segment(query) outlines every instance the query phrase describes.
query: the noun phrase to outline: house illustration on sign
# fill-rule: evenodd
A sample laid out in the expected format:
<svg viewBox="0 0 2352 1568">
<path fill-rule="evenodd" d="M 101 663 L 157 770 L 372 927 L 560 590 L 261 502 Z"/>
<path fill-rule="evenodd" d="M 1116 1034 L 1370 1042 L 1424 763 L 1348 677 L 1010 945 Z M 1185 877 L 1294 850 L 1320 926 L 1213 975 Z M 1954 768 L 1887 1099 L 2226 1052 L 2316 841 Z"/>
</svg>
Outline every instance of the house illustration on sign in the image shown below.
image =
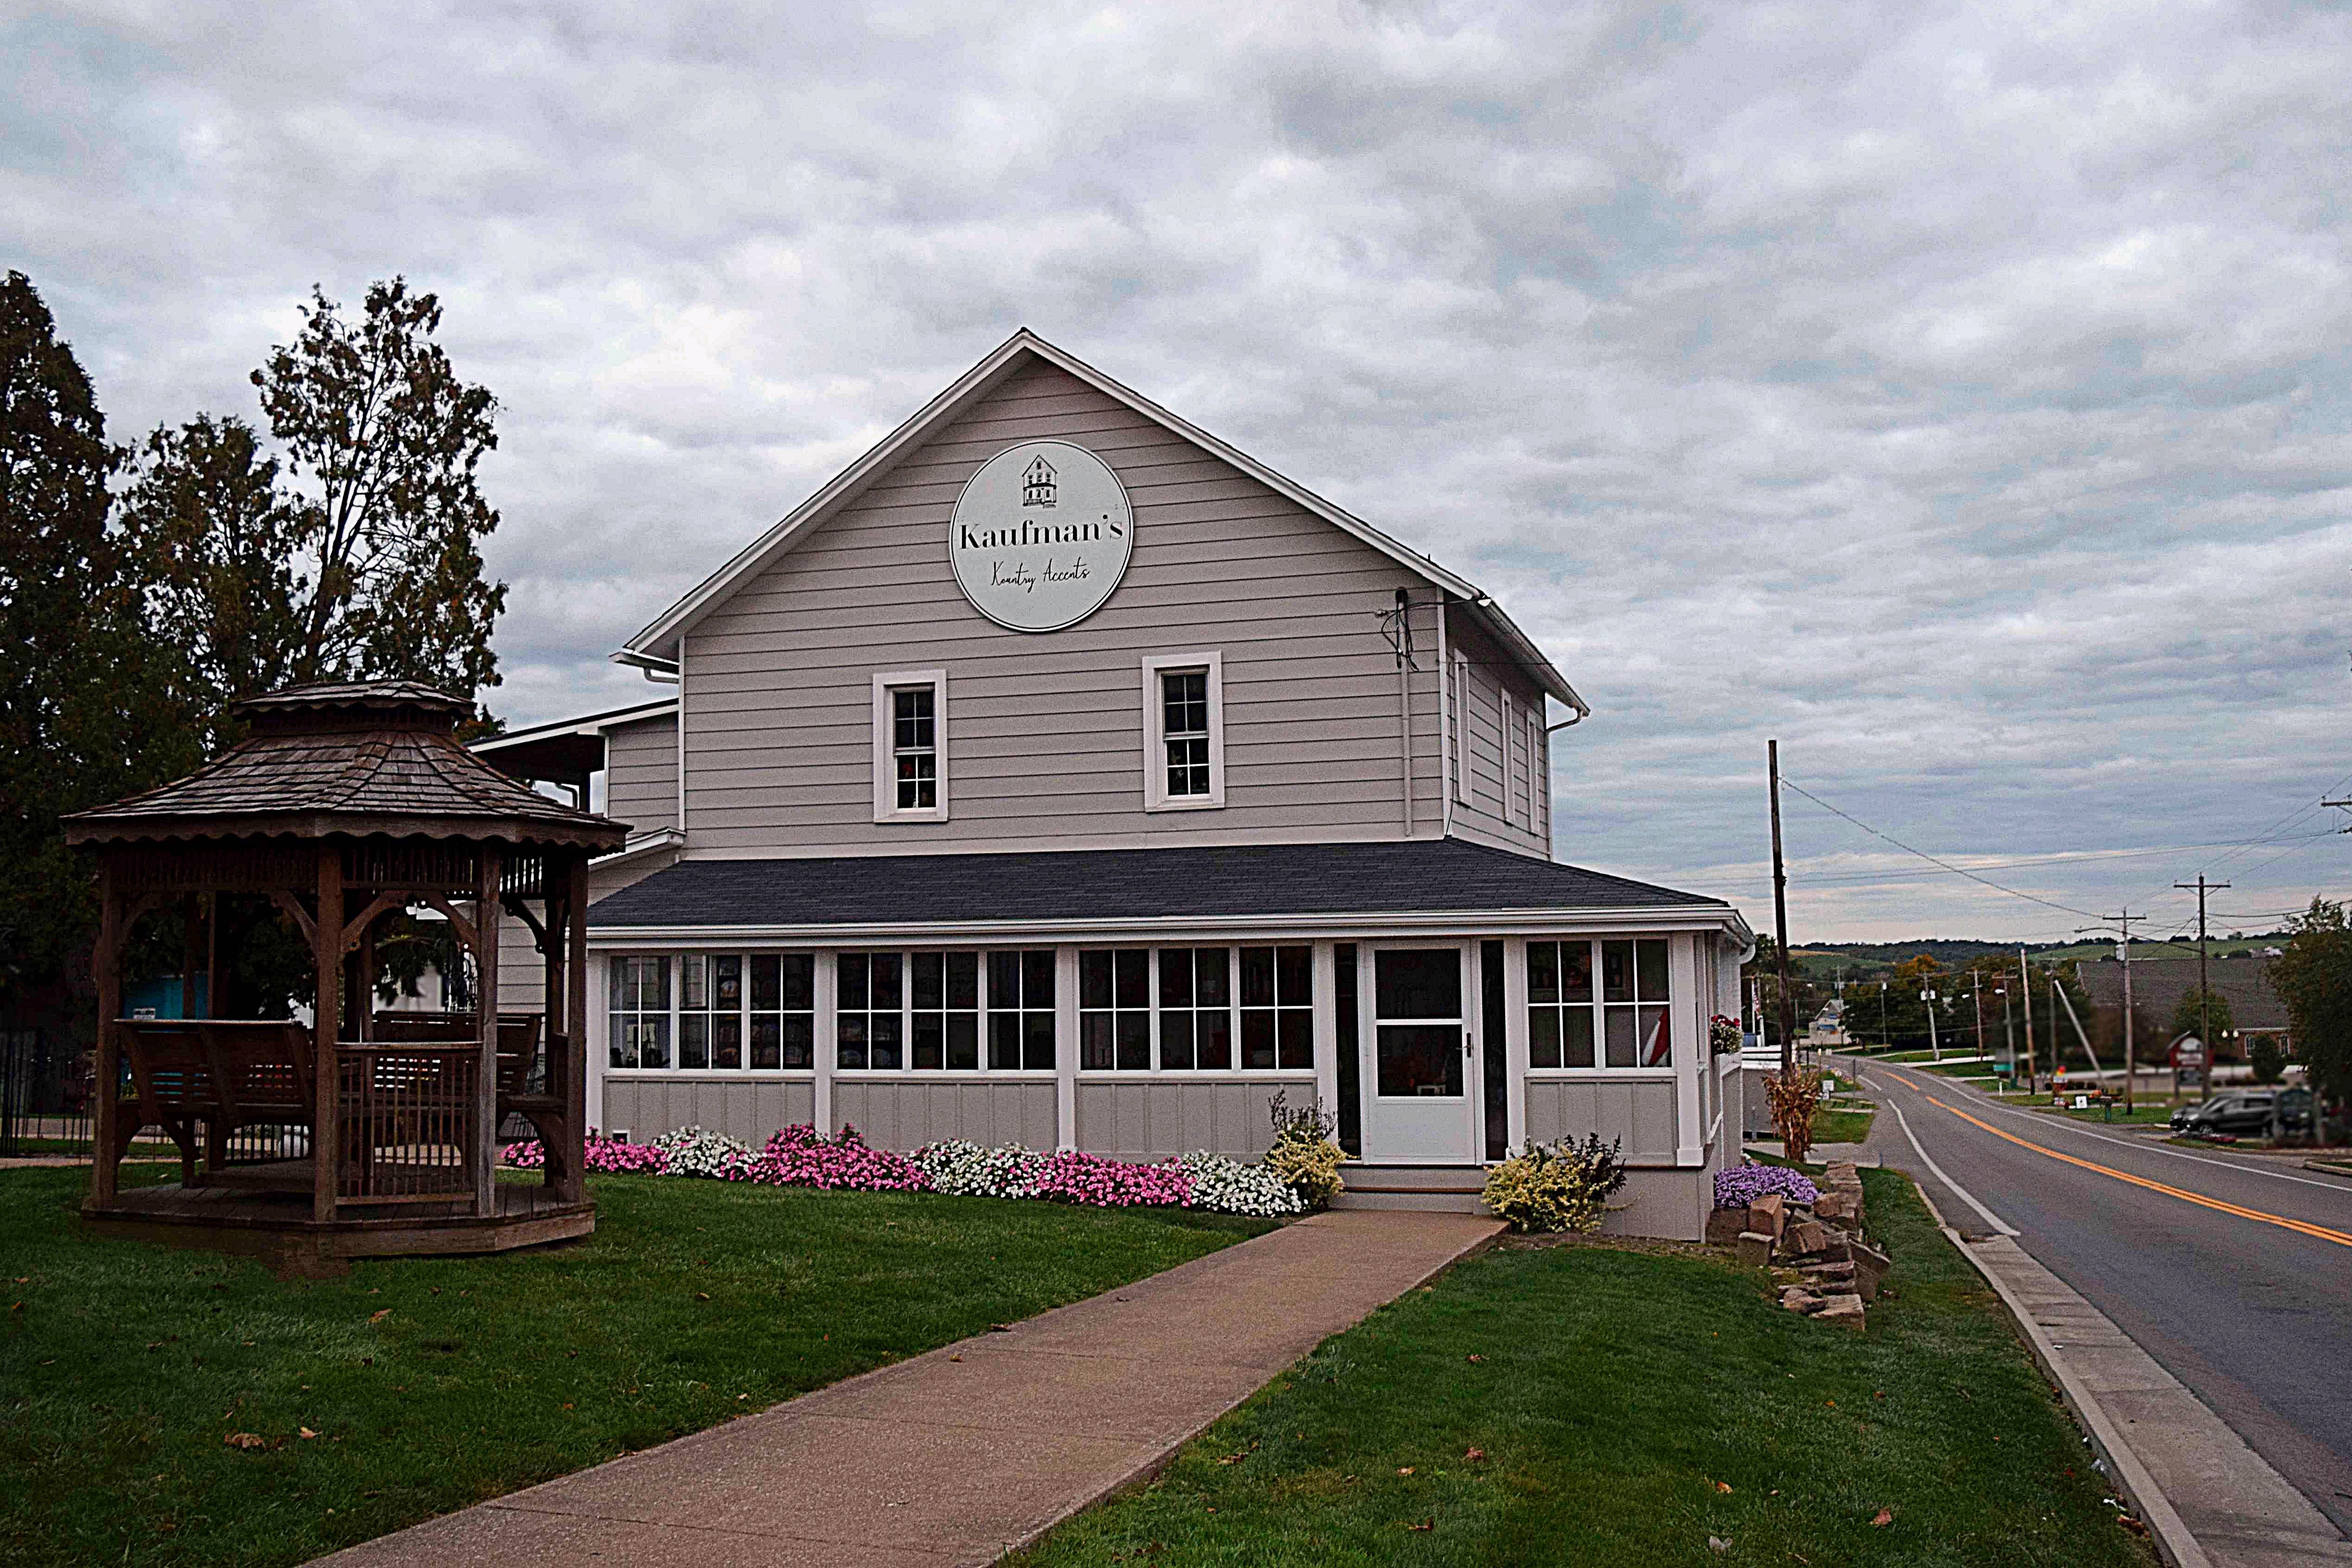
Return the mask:
<svg viewBox="0 0 2352 1568">
<path fill-rule="evenodd" d="M 853 1126 L 877 1146 L 907 1150 L 945 1137 L 1160 1161 L 1198 1149 L 1253 1159 L 1266 1149 L 1274 1098 L 1326 1108 L 1350 1155 L 1341 1205 L 1477 1209 L 1487 1164 L 1535 1142 L 1615 1140 L 1630 1171 L 1611 1229 L 1696 1239 L 1712 1207 L 1712 1173 L 1739 1158 L 1738 1054 L 1711 1051 L 1708 1017 L 1735 1012 L 1752 932 L 1730 903 L 1555 860 L 1553 733 L 1589 710 L 1550 658 L 1479 587 L 1037 336 L 1020 331 L 618 652 L 667 689 L 633 707 L 499 735 L 478 750 L 509 773 L 586 789 L 591 772 L 635 837 L 589 867 L 590 1123 L 642 1138 L 696 1124 L 758 1144 L 780 1125 Z M 1115 571 L 1110 534 L 1050 541 L 1032 564 L 1040 595 L 1082 554 L 1094 588 L 1072 612 L 1025 616 L 987 595 L 987 573 L 1018 547 L 992 542 L 972 581 L 959 575 L 958 497 L 1004 505 L 970 531 L 1022 539 L 1120 521 L 1132 555 Z M 535 973 L 530 929 L 506 921 L 511 973 Z M 1052 524 L 1021 509 L 1055 505 L 1069 489 L 1073 517 Z M 982 470 L 1013 452 L 1002 489 Z"/>
<path fill-rule="evenodd" d="M 1041 453 L 1024 470 L 1023 506 L 1052 508 L 1056 505 L 1057 482 L 1055 469 Z"/>
</svg>

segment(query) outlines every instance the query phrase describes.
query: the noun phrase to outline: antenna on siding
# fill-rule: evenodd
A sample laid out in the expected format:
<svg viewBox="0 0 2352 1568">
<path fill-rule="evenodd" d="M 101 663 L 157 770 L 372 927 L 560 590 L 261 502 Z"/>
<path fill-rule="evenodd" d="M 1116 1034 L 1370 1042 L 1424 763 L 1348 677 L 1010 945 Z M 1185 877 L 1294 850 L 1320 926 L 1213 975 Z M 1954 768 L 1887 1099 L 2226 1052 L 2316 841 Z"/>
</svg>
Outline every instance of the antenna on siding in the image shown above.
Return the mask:
<svg viewBox="0 0 2352 1568">
<path fill-rule="evenodd" d="M 1373 612 L 1381 624 L 1382 632 L 1391 644 L 1400 669 L 1418 670 L 1412 630 L 1409 617 L 1411 605 L 1407 589 L 1396 589 L 1394 607 Z"/>
</svg>

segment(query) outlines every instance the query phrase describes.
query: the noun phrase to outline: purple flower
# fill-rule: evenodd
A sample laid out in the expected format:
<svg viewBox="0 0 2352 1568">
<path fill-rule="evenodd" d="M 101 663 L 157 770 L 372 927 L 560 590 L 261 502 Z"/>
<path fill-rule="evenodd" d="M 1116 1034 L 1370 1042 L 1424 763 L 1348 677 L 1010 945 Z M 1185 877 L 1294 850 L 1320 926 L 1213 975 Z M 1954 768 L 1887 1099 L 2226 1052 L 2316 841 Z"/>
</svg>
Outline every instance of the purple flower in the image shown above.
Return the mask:
<svg viewBox="0 0 2352 1568">
<path fill-rule="evenodd" d="M 1717 1209 L 1742 1209 L 1767 1194 L 1779 1193 L 1790 1203 L 1811 1205 L 1819 1200 L 1819 1191 L 1806 1176 L 1795 1170 L 1777 1166 L 1744 1165 L 1717 1171 L 1714 1178 L 1714 1200 Z"/>
</svg>

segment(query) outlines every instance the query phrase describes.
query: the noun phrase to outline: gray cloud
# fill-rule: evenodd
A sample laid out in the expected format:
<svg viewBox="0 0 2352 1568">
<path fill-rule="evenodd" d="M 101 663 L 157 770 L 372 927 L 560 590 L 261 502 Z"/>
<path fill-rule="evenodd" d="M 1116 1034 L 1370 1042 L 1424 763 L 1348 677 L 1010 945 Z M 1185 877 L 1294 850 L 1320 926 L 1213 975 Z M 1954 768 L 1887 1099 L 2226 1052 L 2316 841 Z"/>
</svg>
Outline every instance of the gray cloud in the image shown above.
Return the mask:
<svg viewBox="0 0 2352 1568">
<path fill-rule="evenodd" d="M 1763 919 L 1762 739 L 1780 735 L 1792 777 L 1896 837 L 2068 906 L 2181 905 L 2164 884 L 2219 857 L 2235 913 L 2268 915 L 2348 880 L 2312 801 L 2347 771 L 2343 590 L 2352 554 L 2346 116 L 2352 19 L 2286 5 L 1926 7 L 1823 3 L 1719 6 L 870 6 L 31 7 L 6 12 L 0 246 L 44 288 L 124 437 L 198 409 L 249 410 L 245 377 L 314 279 L 345 299 L 395 269 L 444 295 L 451 351 L 507 405 L 488 481 L 506 518 L 490 558 L 511 583 L 502 709 L 522 721 L 644 691 L 602 655 L 1023 322 L 1486 584 L 1545 644 L 1601 712 L 1559 742 L 1561 851 L 1571 858 L 1737 896 Z M 1943 875 L 1792 799 L 1798 929 L 1816 934 L 2056 934 L 2079 920 Z"/>
</svg>

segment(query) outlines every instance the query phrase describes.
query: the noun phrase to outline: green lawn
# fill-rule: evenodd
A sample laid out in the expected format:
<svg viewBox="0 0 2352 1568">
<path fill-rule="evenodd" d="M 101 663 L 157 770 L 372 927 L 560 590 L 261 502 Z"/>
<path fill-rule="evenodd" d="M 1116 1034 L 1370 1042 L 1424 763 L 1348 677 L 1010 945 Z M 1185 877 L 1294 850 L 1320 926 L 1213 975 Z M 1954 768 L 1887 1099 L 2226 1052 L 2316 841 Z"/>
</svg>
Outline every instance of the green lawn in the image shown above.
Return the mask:
<svg viewBox="0 0 2352 1568">
<path fill-rule="evenodd" d="M 2138 1565 L 2154 1556 L 2117 1524 L 2087 1451 L 1975 1273 L 1934 1229 L 1909 1183 L 1891 1173 L 1864 1171 L 1874 1220 L 1898 1261 L 1862 1334 L 1789 1315 L 1768 1299 L 1761 1279 L 1693 1248 L 1573 1246 L 1486 1253 L 1334 1339 L 1185 1450 L 1160 1480 L 1070 1521 L 1018 1561 L 1027 1568 L 1126 1563 L 1453 1565 L 1541 1563 L 1853 1565 Z"/>
<path fill-rule="evenodd" d="M 362 1262 L 341 1281 L 280 1282 L 252 1263 L 82 1235 L 73 1215 L 85 1170 L 0 1172 L 0 1284 L 12 1306 L 0 1323 L 0 1560 L 15 1565 L 83 1563 L 287 1564 L 743 1414 L 806 1390 L 1154 1272 L 1270 1227 L 1264 1221 L 921 1195 L 836 1194 L 638 1176 L 598 1179 L 599 1232 L 579 1247 L 501 1257 Z M 249 1452 L 225 1444 L 237 1432 L 264 1440 Z"/>
<path fill-rule="evenodd" d="M 1866 1138 L 1874 1112 L 1866 1109 L 1826 1109 L 1816 1110 L 1811 1124 L 1813 1143 L 1832 1143 L 1862 1142 Z"/>
</svg>

